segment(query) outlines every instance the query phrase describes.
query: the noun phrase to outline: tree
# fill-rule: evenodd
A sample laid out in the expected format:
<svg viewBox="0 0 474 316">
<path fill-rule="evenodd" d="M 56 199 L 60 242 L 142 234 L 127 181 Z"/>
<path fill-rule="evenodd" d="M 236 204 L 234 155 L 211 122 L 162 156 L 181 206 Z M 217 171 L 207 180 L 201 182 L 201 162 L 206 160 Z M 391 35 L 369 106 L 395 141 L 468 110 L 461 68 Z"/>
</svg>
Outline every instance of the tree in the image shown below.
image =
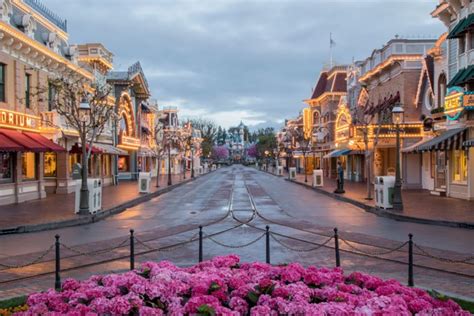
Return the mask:
<svg viewBox="0 0 474 316">
<path fill-rule="evenodd" d="M 309 150 L 310 150 L 309 147 L 311 140 L 310 138 L 307 138 L 302 128 L 300 128 L 295 126 L 289 130 L 289 132 L 295 144 L 295 147 L 299 149 L 302 152 L 303 156 L 304 166 L 305 182 L 307 182 L 306 161 L 306 156 Z"/>
<path fill-rule="evenodd" d="M 247 150 L 247 154 L 249 157 L 256 158 L 258 154 L 257 147 L 257 145 L 256 144 L 252 144 Z"/>
<path fill-rule="evenodd" d="M 193 127 L 201 132 L 202 141 L 201 145 L 202 153 L 203 157 L 207 157 L 211 154 L 213 146 L 215 145 L 217 139 L 216 139 L 218 128 L 214 122 L 210 120 L 204 119 L 194 119 L 190 121 Z"/>
<path fill-rule="evenodd" d="M 155 146 L 153 147 L 157 160 L 156 183 L 155 187 L 159 187 L 159 181 L 161 165 L 161 162 L 164 157 L 166 153 L 165 148 L 164 130 L 164 126 L 162 122 L 161 121 L 162 117 L 160 117 L 155 121 L 154 128 L 154 134 Z"/>
<path fill-rule="evenodd" d="M 52 109 L 65 119 L 66 126 L 78 132 L 81 141 L 82 149 L 82 173 L 80 214 L 86 214 L 89 212 L 88 197 L 89 193 L 87 188 L 88 164 L 92 149 L 92 145 L 103 132 L 109 122 L 118 120 L 115 111 L 114 104 L 109 101 L 109 96 L 111 88 L 108 84 L 90 86 L 80 81 L 73 81 L 63 77 L 50 78 L 50 85 L 53 87 L 55 92 L 51 100 Z M 44 91 L 39 91 L 39 94 L 48 93 L 48 88 Z"/>
<path fill-rule="evenodd" d="M 271 156 L 271 158 L 274 154 L 274 151 L 277 147 L 277 142 L 273 128 L 267 128 L 263 129 L 259 129 L 257 132 L 257 138 L 256 142 L 257 150 L 257 158 L 261 159 L 266 156 Z M 268 155 L 264 155 L 267 151 Z"/>
<path fill-rule="evenodd" d="M 172 185 L 171 170 L 171 150 L 174 149 L 178 152 L 181 150 L 182 142 L 181 130 L 176 128 L 166 128 L 164 131 L 164 138 L 163 136 L 164 147 L 167 152 L 168 160 L 168 186 Z"/>
<path fill-rule="evenodd" d="M 212 155 L 213 159 L 218 160 L 223 160 L 228 159 L 229 155 L 229 151 L 226 146 L 214 146 L 212 151 Z"/>
</svg>

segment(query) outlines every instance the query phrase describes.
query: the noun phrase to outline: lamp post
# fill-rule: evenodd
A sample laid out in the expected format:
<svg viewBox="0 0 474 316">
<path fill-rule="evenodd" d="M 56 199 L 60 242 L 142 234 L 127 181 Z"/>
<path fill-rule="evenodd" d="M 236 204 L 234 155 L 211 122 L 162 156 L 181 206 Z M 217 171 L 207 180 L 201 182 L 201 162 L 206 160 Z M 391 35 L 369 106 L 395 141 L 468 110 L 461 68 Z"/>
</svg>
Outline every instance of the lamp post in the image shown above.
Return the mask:
<svg viewBox="0 0 474 316">
<path fill-rule="evenodd" d="M 169 140 L 167 148 L 168 150 L 168 186 L 170 186 L 172 185 L 171 170 L 171 144 Z"/>
<path fill-rule="evenodd" d="M 194 144 L 191 144 L 191 179 L 194 179 L 195 176 L 194 171 Z"/>
<path fill-rule="evenodd" d="M 79 114 L 82 124 L 82 129 L 80 134 L 82 146 L 82 175 L 81 183 L 80 196 L 79 215 L 85 215 L 89 214 L 89 194 L 87 182 L 88 174 L 88 164 L 87 149 L 86 145 L 87 141 L 87 134 L 86 125 L 90 117 L 91 113 L 91 109 L 90 105 L 84 97 L 79 106 L 78 110 Z"/>
<path fill-rule="evenodd" d="M 394 191 L 393 202 L 393 209 L 397 211 L 403 211 L 403 205 L 401 188 L 402 186 L 401 177 L 401 173 L 400 168 L 401 170 L 400 155 L 400 124 L 403 123 L 404 115 L 404 109 L 400 104 L 396 104 L 396 105 L 392 110 L 392 120 L 395 124 L 396 132 L 396 171 Z"/>
</svg>

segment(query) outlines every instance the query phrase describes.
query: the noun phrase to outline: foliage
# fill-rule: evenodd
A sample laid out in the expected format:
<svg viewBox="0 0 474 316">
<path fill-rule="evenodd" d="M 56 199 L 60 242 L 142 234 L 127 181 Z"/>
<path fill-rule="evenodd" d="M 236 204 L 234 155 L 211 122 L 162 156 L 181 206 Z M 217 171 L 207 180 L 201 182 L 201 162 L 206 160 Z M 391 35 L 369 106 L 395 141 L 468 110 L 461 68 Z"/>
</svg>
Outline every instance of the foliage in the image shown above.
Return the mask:
<svg viewBox="0 0 474 316">
<path fill-rule="evenodd" d="M 258 154 L 257 147 L 257 145 L 256 144 L 252 144 L 247 150 L 247 154 L 249 157 L 256 158 Z"/>
<path fill-rule="evenodd" d="M 62 284 L 62 290 L 58 292 L 52 289 L 42 293 L 36 293 L 29 296 L 28 301 L 29 310 L 18 315 L 70 314 L 79 315 L 96 314 L 107 315 L 288 315 L 471 315 L 451 299 L 439 299 L 418 288 L 407 287 L 394 280 L 383 280 L 374 276 L 357 272 L 345 275 L 340 268 L 319 268 L 312 266 L 306 268 L 297 263 L 291 263 L 285 266 L 273 266 L 263 263 L 239 263 L 240 258 L 236 254 L 212 259 L 187 268 L 179 268 L 167 261 L 143 263 L 139 269 L 121 274 L 97 275 L 83 281 L 68 279 Z"/>
<path fill-rule="evenodd" d="M 264 129 L 259 129 L 257 132 L 257 140 L 256 144 L 257 148 L 257 158 L 265 158 L 265 152 L 268 152 L 268 156 L 272 156 L 274 155 L 274 151 L 277 147 L 277 143 L 275 135 L 274 130 L 273 128 L 266 128 Z"/>
<path fill-rule="evenodd" d="M 26 304 L 27 298 L 26 296 L 20 296 L 22 297 L 17 297 L 2 301 L 0 301 L 0 316 L 9 316 L 13 314 L 18 312 L 25 311 L 29 308 Z"/>
<path fill-rule="evenodd" d="M 212 155 L 213 159 L 220 160 L 224 160 L 228 158 L 229 156 L 229 151 L 226 146 L 214 146 L 212 151 Z"/>
<path fill-rule="evenodd" d="M 192 119 L 190 121 L 193 127 L 201 132 L 202 141 L 201 145 L 203 157 L 207 157 L 211 154 L 213 146 L 216 142 L 217 138 L 218 127 L 213 121 L 205 119 Z"/>
</svg>

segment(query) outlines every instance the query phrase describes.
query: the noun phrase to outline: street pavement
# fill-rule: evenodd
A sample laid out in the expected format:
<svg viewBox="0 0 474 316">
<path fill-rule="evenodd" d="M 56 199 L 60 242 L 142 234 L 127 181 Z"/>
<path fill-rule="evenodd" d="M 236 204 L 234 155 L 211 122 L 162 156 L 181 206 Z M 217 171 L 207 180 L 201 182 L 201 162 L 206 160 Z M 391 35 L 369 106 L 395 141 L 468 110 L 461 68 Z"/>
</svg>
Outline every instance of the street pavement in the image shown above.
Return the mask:
<svg viewBox="0 0 474 316">
<path fill-rule="evenodd" d="M 262 232 L 267 224 L 272 232 L 280 234 L 271 236 L 271 263 L 300 262 L 305 265 L 334 266 L 334 240 L 327 240 L 332 236 L 334 227 L 338 227 L 341 238 L 341 264 L 345 271 L 364 271 L 386 278 L 395 278 L 404 283 L 407 279 L 407 245 L 392 253 L 388 250 L 401 246 L 407 240 L 409 232 L 414 234 L 415 247 L 415 285 L 474 299 L 474 262 L 461 263 L 440 261 L 421 253 L 425 251 L 432 255 L 459 261 L 474 253 L 474 230 L 400 222 L 374 215 L 350 204 L 339 201 L 301 186 L 253 169 L 239 166 L 220 169 L 212 174 L 177 188 L 170 192 L 97 223 L 48 231 L 16 235 L 0 236 L 0 264 L 16 265 L 33 260 L 52 245 L 55 234 L 60 234 L 62 243 L 71 249 L 62 248 L 63 277 L 87 278 L 90 274 L 124 270 L 128 268 L 128 231 L 133 228 L 137 237 L 136 246 L 137 262 L 166 259 L 182 266 L 196 264 L 198 257 L 198 246 L 195 240 L 199 225 L 204 225 L 204 259 L 231 253 L 239 254 L 243 261 L 265 261 L 265 237 Z M 48 253 L 39 263 L 20 269 L 0 269 L 0 297 L 8 297 L 44 289 L 53 285 L 54 274 L 32 277 L 40 273 L 54 271 L 54 253 Z M 152 249 L 193 239 L 193 241 L 158 253 Z M 87 256 L 78 254 L 107 248 L 116 248 Z M 314 244 L 300 242 L 294 238 L 310 241 Z M 208 236 L 225 230 L 229 231 L 220 234 Z"/>
</svg>

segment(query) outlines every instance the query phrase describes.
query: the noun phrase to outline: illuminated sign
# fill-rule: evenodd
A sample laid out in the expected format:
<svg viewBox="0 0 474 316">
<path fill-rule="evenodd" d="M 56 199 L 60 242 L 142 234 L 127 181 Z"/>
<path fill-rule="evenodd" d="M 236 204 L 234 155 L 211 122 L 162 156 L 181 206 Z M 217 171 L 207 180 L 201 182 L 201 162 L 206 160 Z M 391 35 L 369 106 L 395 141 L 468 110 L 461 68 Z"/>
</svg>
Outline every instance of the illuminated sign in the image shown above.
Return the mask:
<svg viewBox="0 0 474 316">
<path fill-rule="evenodd" d="M 464 109 L 463 102 L 464 93 L 462 88 L 458 87 L 452 87 L 448 88 L 447 95 L 445 98 L 444 107 L 444 112 L 448 120 L 457 120 L 461 114 Z"/>
<path fill-rule="evenodd" d="M 313 127 L 313 123 L 312 118 L 313 118 L 312 114 L 312 110 L 309 108 L 304 108 L 303 111 L 303 125 L 304 135 L 306 139 L 309 139 L 311 136 Z"/>
<path fill-rule="evenodd" d="M 474 91 L 465 92 L 465 93 L 463 97 L 463 105 L 466 109 L 467 107 L 471 108 L 474 108 Z"/>
<path fill-rule="evenodd" d="M 363 107 L 364 105 L 365 107 L 369 100 L 369 94 L 366 88 L 362 88 L 361 92 L 360 92 L 357 104 L 362 107 Z"/>
<path fill-rule="evenodd" d="M 356 130 L 355 135 L 357 139 L 356 140 L 364 140 L 364 135 L 366 132 L 369 139 L 381 138 L 379 139 L 390 138 L 396 139 L 396 132 L 393 125 L 381 125 L 373 124 L 375 125 L 363 126 L 356 126 Z M 401 131 L 400 136 L 402 138 L 416 138 L 423 137 L 423 124 L 416 123 L 412 124 L 409 123 L 405 124 L 400 124 Z"/>
<path fill-rule="evenodd" d="M 349 110 L 346 104 L 341 102 L 338 109 L 338 112 L 336 120 L 336 129 L 335 134 L 336 140 L 337 142 L 346 141 L 350 136 L 350 129 L 352 122 L 352 118 Z"/>
<path fill-rule="evenodd" d="M 121 135 L 118 147 L 126 149 L 136 150 L 137 149 L 140 147 L 140 139 L 128 136 L 122 135 Z"/>
<path fill-rule="evenodd" d="M 18 112 L 10 111 L 11 110 L 0 109 L 0 127 L 4 127 L 22 130 L 31 131 L 38 131 L 40 124 L 40 117 Z"/>
</svg>

